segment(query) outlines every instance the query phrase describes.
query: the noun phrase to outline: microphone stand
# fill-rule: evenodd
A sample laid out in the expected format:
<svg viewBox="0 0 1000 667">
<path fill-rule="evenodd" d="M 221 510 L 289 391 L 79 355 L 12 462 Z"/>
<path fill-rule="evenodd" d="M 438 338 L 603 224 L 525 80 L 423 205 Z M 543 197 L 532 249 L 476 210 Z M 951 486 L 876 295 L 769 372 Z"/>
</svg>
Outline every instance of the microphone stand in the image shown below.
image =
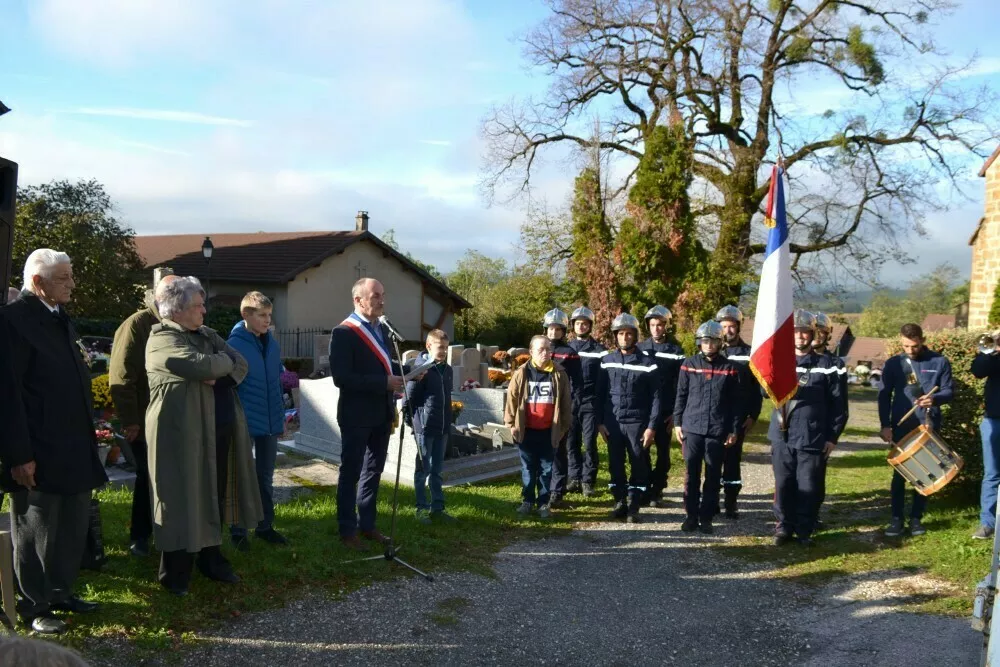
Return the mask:
<svg viewBox="0 0 1000 667">
<path fill-rule="evenodd" d="M 388 539 L 384 546 L 384 551 L 382 555 L 363 558 L 346 562 L 358 562 L 382 560 L 399 564 L 419 575 L 429 582 L 434 580 L 433 575 L 424 572 L 398 557 L 398 553 L 401 549 L 401 545 L 396 545 L 395 540 L 396 521 L 398 510 L 398 493 L 400 484 L 401 464 L 406 419 L 400 414 L 396 473 L 392 501 L 392 512 L 390 528 Z M 399 365 L 401 376 L 405 376 L 399 346 L 399 341 L 395 335 L 389 334 L 392 341 L 395 354 L 395 360 Z M 412 407 L 410 403 L 407 385 L 405 378 L 403 385 L 405 414 L 409 416 L 412 424 Z M 420 465 L 424 465 L 418 442 L 417 453 Z"/>
</svg>

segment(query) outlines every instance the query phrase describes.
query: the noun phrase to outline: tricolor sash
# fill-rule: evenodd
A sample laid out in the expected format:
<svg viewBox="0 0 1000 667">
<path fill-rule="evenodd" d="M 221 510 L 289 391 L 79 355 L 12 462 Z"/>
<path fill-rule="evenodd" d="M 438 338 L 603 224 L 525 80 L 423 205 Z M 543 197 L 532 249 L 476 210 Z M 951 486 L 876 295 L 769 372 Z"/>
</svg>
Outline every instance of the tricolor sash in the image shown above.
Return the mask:
<svg viewBox="0 0 1000 667">
<path fill-rule="evenodd" d="M 352 315 L 345 319 L 341 324 L 350 328 L 354 331 L 376 356 L 380 360 L 388 375 L 393 375 L 391 361 L 386 350 L 367 327 L 357 318 Z"/>
</svg>

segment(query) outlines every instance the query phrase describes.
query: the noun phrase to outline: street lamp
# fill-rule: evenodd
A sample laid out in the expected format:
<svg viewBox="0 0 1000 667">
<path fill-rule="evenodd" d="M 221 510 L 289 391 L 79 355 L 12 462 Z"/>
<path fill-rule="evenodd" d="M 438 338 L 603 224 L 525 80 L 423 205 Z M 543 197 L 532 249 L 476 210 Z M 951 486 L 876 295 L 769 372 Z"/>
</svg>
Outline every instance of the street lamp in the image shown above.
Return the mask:
<svg viewBox="0 0 1000 667">
<path fill-rule="evenodd" d="M 207 268 L 206 293 L 206 297 L 205 302 L 207 307 L 210 296 L 211 278 L 211 261 L 214 250 L 214 246 L 211 241 L 210 237 L 206 236 L 201 247 L 202 253 L 205 259 Z"/>
</svg>

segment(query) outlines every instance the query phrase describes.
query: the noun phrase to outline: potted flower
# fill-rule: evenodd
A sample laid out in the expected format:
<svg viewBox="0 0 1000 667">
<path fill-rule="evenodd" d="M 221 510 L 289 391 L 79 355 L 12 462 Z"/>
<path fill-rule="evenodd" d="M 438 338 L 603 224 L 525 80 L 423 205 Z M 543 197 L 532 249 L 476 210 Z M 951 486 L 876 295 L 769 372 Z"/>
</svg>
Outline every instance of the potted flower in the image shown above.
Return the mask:
<svg viewBox="0 0 1000 667">
<path fill-rule="evenodd" d="M 117 462 L 117 454 L 112 459 L 111 455 L 113 449 L 118 449 L 115 443 L 115 433 L 111 424 L 102 420 L 98 420 L 94 425 L 96 438 L 98 443 L 99 457 L 102 465 L 106 465 L 109 459 L 111 463 Z"/>
</svg>

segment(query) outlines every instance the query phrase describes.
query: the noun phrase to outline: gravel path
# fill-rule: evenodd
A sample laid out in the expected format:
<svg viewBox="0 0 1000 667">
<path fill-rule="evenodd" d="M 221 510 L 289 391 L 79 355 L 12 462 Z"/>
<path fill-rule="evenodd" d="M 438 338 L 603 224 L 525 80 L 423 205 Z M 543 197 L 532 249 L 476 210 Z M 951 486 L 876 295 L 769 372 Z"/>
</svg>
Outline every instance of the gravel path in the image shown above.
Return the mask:
<svg viewBox="0 0 1000 667">
<path fill-rule="evenodd" d="M 980 637 L 965 620 L 902 612 L 898 604 L 918 586 L 905 573 L 877 572 L 838 581 L 821 589 L 774 578 L 768 566 L 753 572 L 748 564 L 703 547 L 707 542 L 725 542 L 729 536 L 769 533 L 772 478 L 764 450 L 753 447 L 746 455 L 743 519 L 721 525 L 713 537 L 680 533 L 680 490 L 671 478 L 670 507 L 645 512 L 646 522 L 636 527 L 611 522 L 583 525 L 569 537 L 513 544 L 496 556 L 494 579 L 472 574 L 443 574 L 432 584 L 412 577 L 376 584 L 336 602 L 312 596 L 278 610 L 248 615 L 200 636 L 196 646 L 161 662 L 160 658 L 145 664 L 224 665 L 657 665 L 802 665 L 827 667 L 873 665 L 978 665 Z M 137 664 L 124 653 L 116 662 L 95 664 Z"/>
</svg>

